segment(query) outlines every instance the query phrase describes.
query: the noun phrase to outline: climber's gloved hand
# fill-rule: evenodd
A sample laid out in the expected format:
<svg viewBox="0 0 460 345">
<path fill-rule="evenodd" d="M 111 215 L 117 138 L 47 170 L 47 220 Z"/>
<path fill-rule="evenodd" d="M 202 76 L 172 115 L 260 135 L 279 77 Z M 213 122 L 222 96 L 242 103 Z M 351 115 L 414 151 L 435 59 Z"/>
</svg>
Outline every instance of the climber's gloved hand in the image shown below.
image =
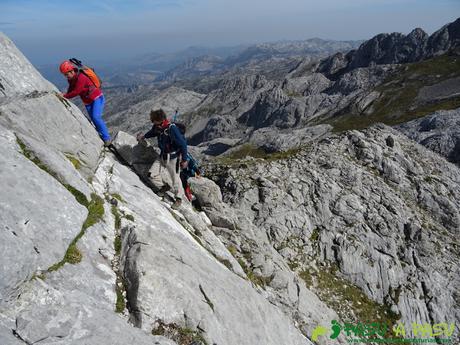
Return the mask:
<svg viewBox="0 0 460 345">
<path fill-rule="evenodd" d="M 142 133 L 138 133 L 136 136 L 137 141 L 139 142 L 144 140 L 145 138 L 143 134 Z"/>
</svg>

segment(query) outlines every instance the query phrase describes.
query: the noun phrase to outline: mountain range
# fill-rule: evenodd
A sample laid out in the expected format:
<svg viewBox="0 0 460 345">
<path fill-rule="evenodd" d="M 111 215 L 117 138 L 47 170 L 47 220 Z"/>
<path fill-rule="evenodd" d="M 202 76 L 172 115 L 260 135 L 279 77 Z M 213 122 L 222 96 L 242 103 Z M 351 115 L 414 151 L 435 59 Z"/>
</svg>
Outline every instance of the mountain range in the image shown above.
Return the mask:
<svg viewBox="0 0 460 345">
<path fill-rule="evenodd" d="M 246 50 L 259 52 L 249 56 L 264 56 L 259 60 L 254 57 L 254 63 L 244 63 L 238 67 L 214 74 L 215 66 L 211 63 L 203 65 L 199 77 L 192 77 L 197 73 L 195 64 L 189 68 L 176 70 L 176 81 L 159 87 L 142 88 L 126 96 L 125 90 L 107 94 L 114 106 L 107 113 L 108 123 L 130 132 L 145 130 L 148 125 L 146 109 L 134 106 L 138 99 L 155 106 L 157 97 L 168 110 L 179 109 L 181 120 L 187 124 L 189 141 L 194 145 L 223 138 L 238 138 L 236 145 L 250 144 L 269 151 L 293 148 L 279 143 L 277 132 L 321 126 L 321 131 L 337 131 L 363 128 L 375 122 L 382 122 L 393 125 L 421 117 L 437 110 L 460 107 L 459 60 L 459 33 L 460 21 L 456 20 L 429 36 L 419 28 L 406 35 L 395 33 L 378 35 L 347 52 L 339 52 L 325 58 L 318 58 L 311 55 L 285 59 L 281 57 L 285 45 L 253 48 Z M 187 93 L 199 102 L 186 103 L 167 98 L 176 92 L 181 95 L 180 99 L 187 99 Z M 131 127 L 127 128 L 120 119 L 124 119 Z M 148 90 L 156 90 L 157 96 L 153 96 Z M 292 45 L 288 45 L 288 51 L 293 51 Z M 297 141 L 293 140 L 291 145 L 298 145 Z M 124 110 L 129 108 L 129 116 Z M 202 64 L 206 60 L 198 59 Z M 175 89 L 168 89 L 173 84 Z"/>
</svg>

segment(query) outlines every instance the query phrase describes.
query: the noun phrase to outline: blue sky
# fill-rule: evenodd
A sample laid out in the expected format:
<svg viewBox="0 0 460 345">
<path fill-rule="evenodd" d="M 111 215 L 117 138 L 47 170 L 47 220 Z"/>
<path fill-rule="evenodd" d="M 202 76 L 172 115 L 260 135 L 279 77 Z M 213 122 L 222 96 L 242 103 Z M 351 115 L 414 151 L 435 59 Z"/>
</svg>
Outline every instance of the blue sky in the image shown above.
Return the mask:
<svg viewBox="0 0 460 345">
<path fill-rule="evenodd" d="M 35 64 L 53 63 L 71 55 L 83 56 L 91 59 L 124 58 L 150 52 L 172 52 L 192 45 L 223 46 L 290 39 L 305 39 L 315 37 L 340 40 L 366 39 L 382 32 L 409 32 L 417 26 L 430 33 L 460 16 L 460 0 L 236 0 L 100 0 L 96 1 L 82 0 L 67 1 L 57 0 L 0 0 L 0 30 L 7 34 Z"/>
</svg>

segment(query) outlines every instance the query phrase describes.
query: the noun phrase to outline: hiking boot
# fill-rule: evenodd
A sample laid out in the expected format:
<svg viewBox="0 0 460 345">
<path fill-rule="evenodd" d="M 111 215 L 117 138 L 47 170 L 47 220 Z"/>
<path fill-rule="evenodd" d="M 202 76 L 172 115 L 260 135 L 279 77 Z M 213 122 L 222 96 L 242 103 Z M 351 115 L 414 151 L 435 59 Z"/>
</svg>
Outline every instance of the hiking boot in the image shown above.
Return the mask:
<svg viewBox="0 0 460 345">
<path fill-rule="evenodd" d="M 182 200 L 178 198 L 177 197 L 175 201 L 171 206 L 171 208 L 175 210 L 177 210 L 181 205 L 182 204 Z"/>
<path fill-rule="evenodd" d="M 165 197 L 167 192 L 170 190 L 170 189 L 169 185 L 165 184 L 167 185 L 163 185 L 160 189 L 156 190 L 158 191 L 156 192 L 159 197 Z"/>
</svg>

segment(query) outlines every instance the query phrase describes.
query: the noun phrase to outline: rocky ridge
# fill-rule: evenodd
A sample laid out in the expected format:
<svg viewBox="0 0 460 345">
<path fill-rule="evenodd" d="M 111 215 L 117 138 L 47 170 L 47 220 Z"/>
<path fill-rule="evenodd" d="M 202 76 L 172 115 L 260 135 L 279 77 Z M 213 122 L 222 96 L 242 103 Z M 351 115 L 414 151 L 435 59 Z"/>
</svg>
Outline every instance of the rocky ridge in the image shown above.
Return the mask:
<svg viewBox="0 0 460 345">
<path fill-rule="evenodd" d="M 460 164 L 460 108 L 449 111 L 439 111 L 425 117 L 405 123 L 396 127 L 411 139 L 447 158 L 449 161 L 458 165 Z"/>
<path fill-rule="evenodd" d="M 211 55 L 206 55 L 194 57 L 165 73 L 163 79 L 169 81 L 180 82 L 182 86 L 186 80 L 193 80 L 196 82 L 197 77 L 216 75 L 250 75 L 258 72 L 266 77 L 270 76 L 276 79 L 277 74 L 275 69 L 286 68 L 281 66 L 290 66 L 291 69 L 306 56 L 317 59 L 321 57 L 325 57 L 339 51 L 344 52 L 357 47 L 361 43 L 357 41 L 342 41 L 324 40 L 315 38 L 313 39 L 294 41 L 284 41 L 251 45 L 236 54 L 231 55 L 225 58 Z"/>
<path fill-rule="evenodd" d="M 338 53 L 331 57 L 322 61 L 317 71 L 335 79 L 338 75 L 339 76 L 356 68 L 363 67 L 367 67 L 374 64 L 380 65 L 385 64 L 397 64 L 415 62 L 443 54 L 454 48 L 460 47 L 460 18 L 455 21 L 446 25 L 434 33 L 430 36 L 418 27 L 407 35 L 399 33 L 385 34 L 380 34 L 362 44 L 357 50 L 353 50 L 345 54 Z"/>
</svg>

